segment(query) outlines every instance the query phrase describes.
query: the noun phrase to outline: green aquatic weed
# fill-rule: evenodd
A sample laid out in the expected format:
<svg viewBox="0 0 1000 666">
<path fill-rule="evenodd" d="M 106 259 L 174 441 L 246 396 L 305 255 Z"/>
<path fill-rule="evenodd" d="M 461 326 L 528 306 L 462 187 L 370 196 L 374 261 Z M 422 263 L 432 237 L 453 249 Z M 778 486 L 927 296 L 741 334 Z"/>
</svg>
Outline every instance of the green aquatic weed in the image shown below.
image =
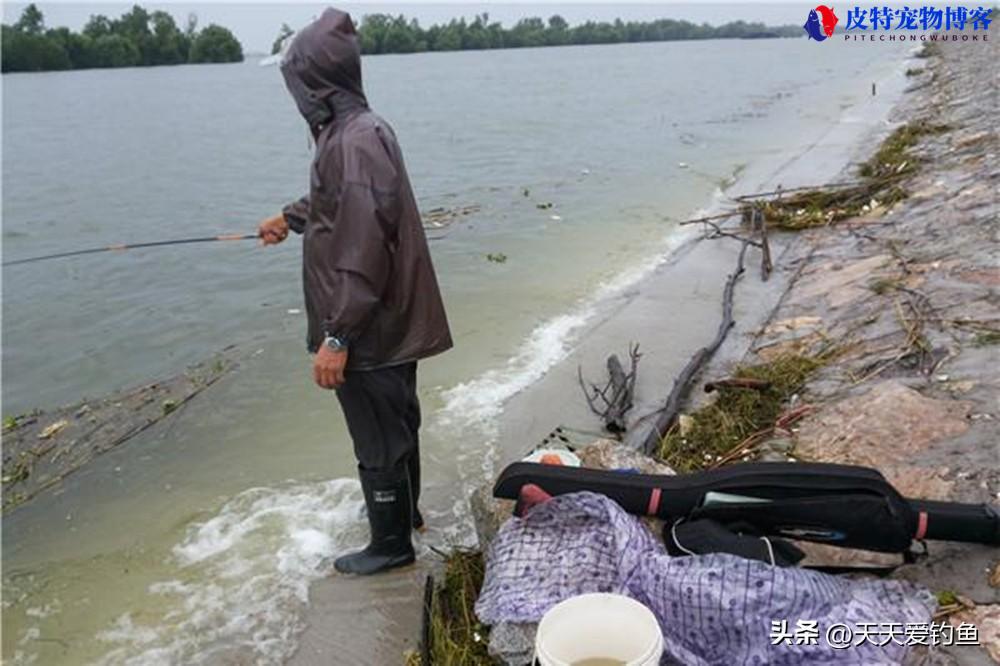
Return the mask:
<svg viewBox="0 0 1000 666">
<path fill-rule="evenodd" d="M 730 387 L 720 387 L 716 400 L 692 413 L 690 424 L 683 432 L 676 426 L 662 439 L 658 456 L 678 472 L 694 471 L 710 465 L 752 435 L 772 427 L 783 411 L 788 400 L 803 387 L 810 376 L 829 361 L 832 352 L 813 356 L 786 354 L 765 363 L 738 367 L 732 375 L 737 378 L 758 380 L 769 384 L 768 388 L 760 390 Z"/>
</svg>

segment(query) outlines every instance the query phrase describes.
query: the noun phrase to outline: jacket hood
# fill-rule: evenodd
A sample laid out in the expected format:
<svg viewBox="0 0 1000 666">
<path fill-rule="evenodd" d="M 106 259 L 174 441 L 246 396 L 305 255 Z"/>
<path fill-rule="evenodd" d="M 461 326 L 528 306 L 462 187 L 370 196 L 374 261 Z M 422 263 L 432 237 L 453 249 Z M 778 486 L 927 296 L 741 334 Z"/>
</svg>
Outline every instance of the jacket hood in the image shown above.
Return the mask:
<svg viewBox="0 0 1000 666">
<path fill-rule="evenodd" d="M 286 85 L 301 113 L 312 128 L 330 123 L 337 110 L 353 107 L 366 107 L 367 103 L 362 86 L 360 48 L 355 27 L 349 14 L 333 8 L 327 8 L 320 17 L 297 34 L 282 61 L 281 69 Z"/>
</svg>

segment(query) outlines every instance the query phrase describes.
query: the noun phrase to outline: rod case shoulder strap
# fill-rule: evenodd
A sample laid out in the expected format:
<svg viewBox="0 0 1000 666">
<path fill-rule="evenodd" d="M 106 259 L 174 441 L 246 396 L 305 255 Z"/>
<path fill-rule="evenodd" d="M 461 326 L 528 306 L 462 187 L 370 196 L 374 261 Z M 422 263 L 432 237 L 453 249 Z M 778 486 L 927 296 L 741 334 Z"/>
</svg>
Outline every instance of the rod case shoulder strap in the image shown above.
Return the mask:
<svg viewBox="0 0 1000 666">
<path fill-rule="evenodd" d="M 783 567 L 793 566 L 805 557 L 805 553 L 793 544 L 782 539 L 757 535 L 751 526 L 725 526 L 712 519 L 698 519 L 700 520 L 667 522 L 663 523 L 663 540 L 668 552 L 673 556 L 696 555 L 714 553 L 726 553 Z"/>
</svg>

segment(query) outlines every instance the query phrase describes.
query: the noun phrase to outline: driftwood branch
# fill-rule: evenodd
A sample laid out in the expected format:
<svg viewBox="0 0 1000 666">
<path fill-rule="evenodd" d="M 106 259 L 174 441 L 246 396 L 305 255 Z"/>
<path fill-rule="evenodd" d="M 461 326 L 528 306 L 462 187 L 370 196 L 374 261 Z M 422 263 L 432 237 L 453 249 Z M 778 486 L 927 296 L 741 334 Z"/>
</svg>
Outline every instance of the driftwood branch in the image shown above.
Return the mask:
<svg viewBox="0 0 1000 666">
<path fill-rule="evenodd" d="M 638 363 L 641 357 L 638 344 L 629 346 L 630 370 L 626 372 L 619 358 L 614 354 L 608 357 L 607 364 L 609 379 L 603 388 L 591 383 L 589 389 L 583 376 L 582 369 L 578 367 L 578 379 L 590 410 L 601 418 L 607 431 L 619 435 L 626 431 L 625 415 L 632 408 Z"/>
<path fill-rule="evenodd" d="M 745 271 L 744 262 L 747 247 L 752 243 L 745 239 L 739 254 L 736 269 L 727 279 L 723 293 L 723 312 L 721 321 L 715 337 L 709 344 L 696 352 L 676 379 L 664 405 L 656 419 L 652 430 L 643 442 L 643 451 L 648 454 L 652 453 L 659 445 L 664 435 L 674 424 L 680 412 L 681 405 L 690 393 L 693 380 L 722 344 L 735 322 L 733 316 L 733 299 L 735 285 Z"/>
<path fill-rule="evenodd" d="M 745 378 L 736 377 L 712 381 L 705 384 L 704 389 L 707 394 L 722 388 L 735 388 L 765 391 L 771 387 L 771 382 L 750 378 Z"/>
<path fill-rule="evenodd" d="M 761 209 L 758 205 L 754 204 L 744 209 L 743 218 L 744 226 L 748 227 L 752 233 L 758 235 L 761 239 L 753 245 L 761 250 L 761 277 L 762 281 L 767 281 L 773 269 L 772 261 L 767 229 L 766 219 Z"/>
<path fill-rule="evenodd" d="M 697 223 L 702 224 L 707 228 L 704 238 L 708 240 L 719 238 L 732 238 L 755 247 L 762 248 L 761 242 L 752 239 L 736 233 L 725 230 L 718 223 L 713 222 L 711 218 L 702 218 L 695 220 L 691 220 L 680 223 L 681 226 Z M 732 217 L 730 215 L 725 217 Z"/>
<path fill-rule="evenodd" d="M 420 649 L 421 664 L 431 665 L 431 659 L 430 655 L 431 647 L 431 618 L 433 611 L 434 579 L 433 575 L 427 574 L 425 581 L 422 611 Z"/>
<path fill-rule="evenodd" d="M 774 196 L 779 196 L 786 193 L 815 190 L 824 190 L 837 188 L 852 187 L 865 184 L 863 180 L 838 183 L 828 183 L 820 185 L 805 186 L 792 188 L 781 188 L 780 186 L 774 190 L 740 195 L 733 197 L 734 201 L 742 202 L 753 199 Z"/>
<path fill-rule="evenodd" d="M 766 219 L 759 207 L 754 206 L 753 211 L 753 215 L 754 229 L 760 234 L 760 248 L 762 253 L 761 266 L 761 277 L 762 281 L 767 281 L 773 269 L 773 265 L 768 236 L 768 231 Z"/>
<path fill-rule="evenodd" d="M 739 214 L 735 211 L 730 211 L 728 212 L 722 213 L 709 216 L 705 216 L 686 220 L 679 223 L 679 226 L 685 226 L 700 223 L 716 220 L 731 218 Z"/>
</svg>

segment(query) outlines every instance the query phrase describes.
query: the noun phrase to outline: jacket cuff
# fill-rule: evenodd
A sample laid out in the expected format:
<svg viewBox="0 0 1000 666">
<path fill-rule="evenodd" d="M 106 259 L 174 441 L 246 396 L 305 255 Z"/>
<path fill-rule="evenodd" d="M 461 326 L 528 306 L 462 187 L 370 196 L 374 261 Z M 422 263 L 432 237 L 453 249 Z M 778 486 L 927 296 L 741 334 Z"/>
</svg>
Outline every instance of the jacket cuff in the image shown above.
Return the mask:
<svg viewBox="0 0 1000 666">
<path fill-rule="evenodd" d="M 304 198 L 287 205 L 282 209 L 282 213 L 290 229 L 298 234 L 303 234 L 306 225 L 308 213 L 308 200 Z"/>
</svg>

